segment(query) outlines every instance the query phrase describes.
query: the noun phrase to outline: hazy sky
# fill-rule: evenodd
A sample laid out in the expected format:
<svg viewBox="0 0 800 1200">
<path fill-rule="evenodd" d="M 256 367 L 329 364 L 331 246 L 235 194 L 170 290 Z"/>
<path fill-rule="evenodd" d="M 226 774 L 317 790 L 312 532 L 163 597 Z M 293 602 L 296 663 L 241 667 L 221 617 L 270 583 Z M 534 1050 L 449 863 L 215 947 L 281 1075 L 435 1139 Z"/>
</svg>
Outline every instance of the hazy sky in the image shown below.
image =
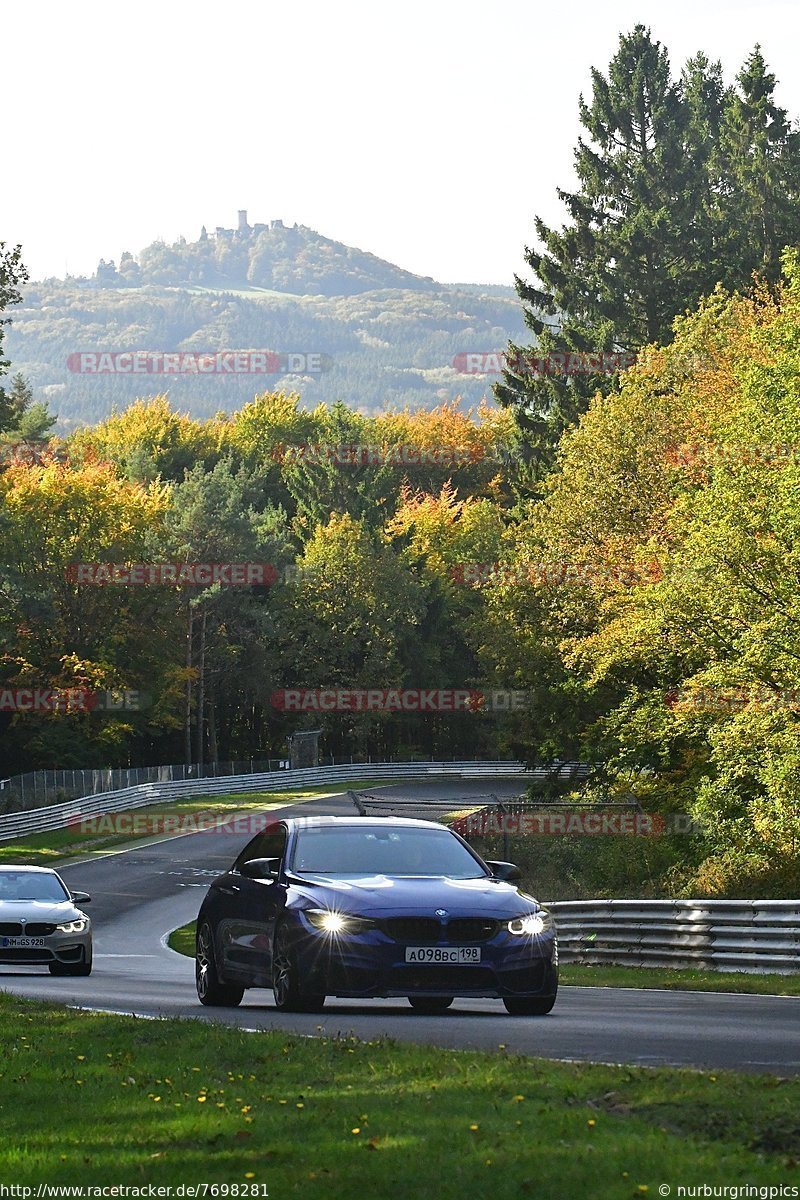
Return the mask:
<svg viewBox="0 0 800 1200">
<path fill-rule="evenodd" d="M 517 0 L 406 0 L 401 6 L 354 0 L 212 4 L 199 0 L 115 0 L 111 2 L 9 0 L 1 10 L 4 98 L 0 144 L 0 241 L 21 242 L 32 277 L 93 272 L 99 259 L 137 251 L 154 239 L 196 238 L 202 224 L 234 226 L 238 208 L 247 208 L 251 223 L 277 218 L 300 223 L 440 281 L 510 282 L 533 235 L 532 214 L 561 221 L 555 188 L 571 184 L 579 92 L 589 93 L 589 67 L 605 70 L 621 33 L 645 22 L 669 50 L 675 72 L 699 48 L 720 61 L 729 80 L 757 40 L 779 81 L 778 99 L 794 118 L 800 115 L 799 6 L 795 3 L 693 0 L 527 3 Z"/>
</svg>

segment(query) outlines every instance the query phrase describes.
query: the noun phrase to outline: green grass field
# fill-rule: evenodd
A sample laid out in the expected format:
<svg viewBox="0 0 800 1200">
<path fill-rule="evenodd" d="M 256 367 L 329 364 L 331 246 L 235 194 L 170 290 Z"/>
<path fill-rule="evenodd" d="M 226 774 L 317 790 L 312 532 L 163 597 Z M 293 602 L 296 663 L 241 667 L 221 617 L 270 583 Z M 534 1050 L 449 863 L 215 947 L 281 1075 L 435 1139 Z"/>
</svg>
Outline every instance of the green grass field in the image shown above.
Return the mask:
<svg viewBox="0 0 800 1200">
<path fill-rule="evenodd" d="M 260 1184 L 271 1197 L 301 1195 L 309 1200 L 460 1199 L 488 1195 L 497 1200 L 658 1196 L 659 1185 L 741 1183 L 774 1185 L 800 1182 L 800 1082 L 775 1077 L 550 1063 L 499 1052 L 477 1053 L 342 1038 L 318 1039 L 264 1032 L 250 1034 L 215 1024 L 174 1020 L 154 1021 L 69 1010 L 0 995 L 0 1044 L 2 1051 L 0 1182 L 31 1187 L 43 1182 L 69 1185 Z"/>
<path fill-rule="evenodd" d="M 706 970 L 612 966 L 586 966 L 575 964 L 563 964 L 560 968 L 560 981 L 565 984 L 584 986 L 662 989 L 800 996 L 800 973 L 794 975 L 766 974 L 760 975 L 738 972 L 723 972 Z"/>
<path fill-rule="evenodd" d="M 168 946 L 177 952 L 194 958 L 195 950 L 196 920 L 171 932 L 168 939 Z"/>
</svg>

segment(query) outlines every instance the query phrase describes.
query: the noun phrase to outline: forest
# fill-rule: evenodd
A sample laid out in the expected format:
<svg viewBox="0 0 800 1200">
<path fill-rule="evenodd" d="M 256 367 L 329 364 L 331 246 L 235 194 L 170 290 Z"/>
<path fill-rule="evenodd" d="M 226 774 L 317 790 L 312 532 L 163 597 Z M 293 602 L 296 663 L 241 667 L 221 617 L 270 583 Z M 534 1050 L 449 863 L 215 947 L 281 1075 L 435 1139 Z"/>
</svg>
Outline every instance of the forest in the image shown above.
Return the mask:
<svg viewBox="0 0 800 1200">
<path fill-rule="evenodd" d="M 800 883 L 800 600 L 800 134 L 775 99 L 776 82 L 757 47 L 729 88 L 718 66 L 700 54 L 674 79 L 665 49 L 640 26 L 623 38 L 607 75 L 594 71 L 591 103 L 580 102 L 579 191 L 561 193 L 570 221 L 558 231 L 537 220 L 538 247 L 525 252 L 532 279 L 516 280 L 520 335 L 509 340 L 503 373 L 487 403 L 448 393 L 427 406 L 389 403 L 375 410 L 354 396 L 316 404 L 309 393 L 271 385 L 233 406 L 181 405 L 156 386 L 84 425 L 56 428 L 50 400 L 24 372 L 11 334 L 0 346 L 13 383 L 0 397 L 0 774 L 55 767 L 283 757 L 290 733 L 320 728 L 323 753 L 338 756 L 516 757 L 534 765 L 578 760 L 590 767 L 583 800 L 637 802 L 649 813 L 684 813 L 692 835 L 639 848 L 674 895 L 791 895 Z M 14 696 L 39 688 L 76 696 L 122 692 L 147 698 L 137 708 L 67 702 L 22 711 Z M 20 253 L 0 249 L 0 307 L 20 313 L 26 279 Z M 542 372 L 536 362 L 603 361 L 627 355 L 624 371 Z M 132 305 L 130 321 L 146 317 L 139 288 L 109 277 L 107 290 Z M 368 290 L 324 303 L 361 305 L 380 324 L 378 293 Z M 466 292 L 489 325 L 502 298 Z M 408 303 L 439 304 L 436 286 L 423 280 Z M 221 331 L 226 301 L 200 296 Z M 408 693 L 441 698 L 414 705 L 379 700 Z M 228 239 L 245 251 L 272 230 Z M 359 263 L 351 288 L 361 287 L 374 264 Z M 61 337 L 43 317 L 41 336 Z"/>
</svg>

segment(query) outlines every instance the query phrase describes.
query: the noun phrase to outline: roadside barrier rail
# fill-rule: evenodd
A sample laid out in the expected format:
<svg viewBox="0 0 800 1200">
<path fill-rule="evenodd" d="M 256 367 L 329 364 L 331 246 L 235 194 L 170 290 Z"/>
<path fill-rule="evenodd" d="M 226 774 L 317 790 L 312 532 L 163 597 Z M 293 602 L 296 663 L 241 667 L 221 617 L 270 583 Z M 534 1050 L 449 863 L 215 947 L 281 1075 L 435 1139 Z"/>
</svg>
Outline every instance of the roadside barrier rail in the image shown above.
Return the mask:
<svg viewBox="0 0 800 1200">
<path fill-rule="evenodd" d="M 789 974 L 800 972 L 800 900 L 691 900 L 609 900 L 558 901 L 547 905 L 554 916 L 558 933 L 560 961 L 570 963 L 708 969 L 724 972 L 772 973 Z"/>
<path fill-rule="evenodd" d="M 544 770 L 527 771 L 523 763 L 513 761 L 457 762 L 358 763 L 218 777 L 165 782 L 152 782 L 86 796 L 25 812 L 0 814 L 0 842 L 38 832 L 63 828 L 73 818 L 121 811 L 198 796 L 266 791 L 300 790 L 312 786 L 370 779 L 501 778 L 533 779 L 542 777 Z"/>
</svg>

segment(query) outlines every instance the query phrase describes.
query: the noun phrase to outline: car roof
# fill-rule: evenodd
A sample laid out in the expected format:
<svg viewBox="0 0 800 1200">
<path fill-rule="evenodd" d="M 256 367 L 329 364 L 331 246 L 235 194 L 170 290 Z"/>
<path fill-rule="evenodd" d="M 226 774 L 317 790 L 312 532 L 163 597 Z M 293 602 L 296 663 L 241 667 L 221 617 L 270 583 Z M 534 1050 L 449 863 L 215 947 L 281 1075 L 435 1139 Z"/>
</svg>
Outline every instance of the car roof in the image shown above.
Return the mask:
<svg viewBox="0 0 800 1200">
<path fill-rule="evenodd" d="M 22 872 L 41 873 L 56 875 L 57 873 L 53 868 L 23 864 L 5 865 L 0 866 L 0 873 L 18 873 Z"/>
<path fill-rule="evenodd" d="M 443 831 L 450 832 L 447 827 L 439 823 L 415 818 L 347 815 L 349 816 L 318 816 L 286 818 L 283 822 L 290 830 L 315 829 L 352 827 L 356 828 L 373 827 L 412 828 Z"/>
</svg>

